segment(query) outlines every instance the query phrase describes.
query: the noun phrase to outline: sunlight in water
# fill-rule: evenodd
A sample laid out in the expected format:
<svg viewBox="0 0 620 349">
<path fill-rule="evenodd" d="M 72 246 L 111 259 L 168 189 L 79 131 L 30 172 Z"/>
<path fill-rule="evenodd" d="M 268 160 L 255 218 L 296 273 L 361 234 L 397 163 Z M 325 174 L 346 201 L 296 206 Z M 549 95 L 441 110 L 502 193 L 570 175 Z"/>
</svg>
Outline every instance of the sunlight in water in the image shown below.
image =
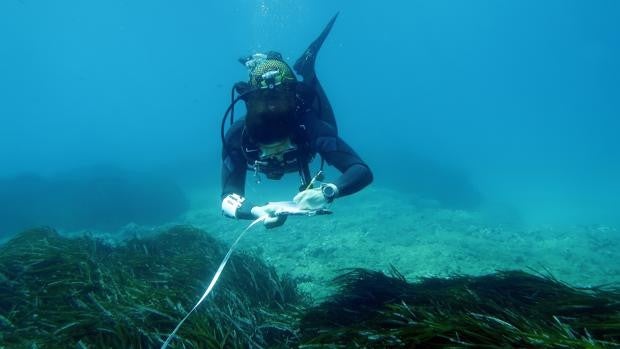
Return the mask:
<svg viewBox="0 0 620 349">
<path fill-rule="evenodd" d="M 254 38 L 254 49 L 259 50 L 264 49 L 264 45 L 269 45 L 270 42 L 281 42 L 282 38 L 278 36 L 286 34 L 286 25 L 288 22 L 288 17 L 290 13 L 298 13 L 293 10 L 296 6 L 285 1 L 273 0 L 258 0 L 255 6 L 252 25 Z"/>
<path fill-rule="evenodd" d="M 269 13 L 270 8 L 266 1 L 265 0 L 261 0 L 260 2 L 259 0 L 258 11 L 258 12 L 260 16 L 267 16 Z"/>
</svg>

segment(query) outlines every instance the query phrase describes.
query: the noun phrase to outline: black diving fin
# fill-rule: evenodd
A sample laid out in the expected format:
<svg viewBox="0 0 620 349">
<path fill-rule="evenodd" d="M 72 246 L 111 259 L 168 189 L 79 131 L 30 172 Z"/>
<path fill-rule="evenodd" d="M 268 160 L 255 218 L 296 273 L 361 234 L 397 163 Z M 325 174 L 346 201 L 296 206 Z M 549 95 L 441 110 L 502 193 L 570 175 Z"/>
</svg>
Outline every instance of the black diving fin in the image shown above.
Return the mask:
<svg viewBox="0 0 620 349">
<path fill-rule="evenodd" d="M 338 16 L 339 12 L 337 12 L 325 27 L 321 33 L 309 46 L 302 55 L 295 63 L 293 67 L 296 72 L 303 77 L 304 82 L 308 82 L 315 78 L 315 72 L 314 68 L 317 55 L 323 43 L 330 32 Z"/>
</svg>

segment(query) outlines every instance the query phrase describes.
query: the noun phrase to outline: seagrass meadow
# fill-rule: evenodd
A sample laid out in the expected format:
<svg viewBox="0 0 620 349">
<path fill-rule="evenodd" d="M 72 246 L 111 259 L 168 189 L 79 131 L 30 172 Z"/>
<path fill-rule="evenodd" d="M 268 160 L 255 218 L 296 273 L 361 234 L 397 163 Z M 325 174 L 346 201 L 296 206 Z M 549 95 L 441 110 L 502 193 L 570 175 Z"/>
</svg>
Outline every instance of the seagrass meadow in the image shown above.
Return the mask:
<svg viewBox="0 0 620 349">
<path fill-rule="evenodd" d="M 183 326 L 170 345 L 175 348 L 395 348 L 461 347 L 611 348 L 620 346 L 620 290 L 612 286 L 583 288 L 572 287 L 547 275 L 514 270 L 478 276 L 427 277 L 410 282 L 394 268 L 388 273 L 359 268 L 344 270 L 332 281 L 336 291 L 318 303 L 297 288 L 298 279 L 279 274 L 261 259 L 249 253 L 241 252 L 233 255 L 213 293 Z M 206 232 L 190 226 L 175 226 L 143 238 L 134 237 L 113 245 L 92 236 L 65 237 L 49 227 L 23 231 L 0 247 L 0 348 L 157 348 L 202 293 L 226 251 L 226 247 Z"/>
<path fill-rule="evenodd" d="M 2 247 L 0 254 L 0 343 L 6 347 L 43 348 L 81 347 L 96 348 L 147 348 L 158 347 L 180 319 L 195 303 L 197 295 L 201 294 L 208 275 L 212 274 L 226 251 L 221 245 L 204 233 L 190 227 L 178 226 L 152 238 L 128 240 L 121 246 L 111 246 L 89 237 L 70 239 L 62 237 L 52 229 L 45 228 L 27 231 L 17 236 Z M 213 298 L 183 327 L 175 347 L 243 347 L 250 344 L 260 346 L 285 345 L 292 332 L 288 316 L 294 312 L 282 311 L 300 301 L 292 280 L 278 277 L 273 269 L 251 256 L 241 254 L 233 256 Z"/>
</svg>

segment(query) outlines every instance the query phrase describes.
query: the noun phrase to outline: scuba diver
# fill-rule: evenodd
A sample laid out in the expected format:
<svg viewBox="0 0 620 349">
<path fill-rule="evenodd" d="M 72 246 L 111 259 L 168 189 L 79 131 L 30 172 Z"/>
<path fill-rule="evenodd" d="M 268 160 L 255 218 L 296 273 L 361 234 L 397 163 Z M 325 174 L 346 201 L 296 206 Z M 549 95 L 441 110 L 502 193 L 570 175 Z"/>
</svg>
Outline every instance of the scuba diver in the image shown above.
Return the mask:
<svg viewBox="0 0 620 349">
<path fill-rule="evenodd" d="M 250 71 L 250 82 L 238 82 L 233 87 L 230 105 L 223 117 L 221 133 L 223 146 L 222 185 L 222 212 L 227 217 L 252 220 L 265 216 L 263 223 L 268 228 L 280 226 L 285 222 L 287 215 L 277 215 L 272 204 L 254 205 L 244 197 L 246 172 L 251 170 L 256 177 L 263 173 L 268 179 L 280 179 L 285 173 L 298 172 L 301 180 L 300 192 L 292 199 L 301 209 L 322 210 L 335 199 L 358 192 L 372 182 L 373 176 L 367 164 L 338 135 L 336 122 L 332 108 L 316 75 L 314 67 L 317 54 L 337 18 L 337 13 L 327 25 L 321 34 L 308 48 L 292 67 L 304 79 L 300 83 L 290 67 L 278 52 L 259 53 L 239 59 Z M 332 182 L 315 185 L 316 179 L 321 180 L 324 161 L 340 170 L 341 175 Z M 244 119 L 234 122 L 234 106 L 240 100 L 244 100 L 247 112 Z M 321 171 L 314 177 L 310 176 L 309 164 L 317 154 L 321 157 Z M 227 118 L 231 114 L 229 131 L 224 132 Z"/>
</svg>

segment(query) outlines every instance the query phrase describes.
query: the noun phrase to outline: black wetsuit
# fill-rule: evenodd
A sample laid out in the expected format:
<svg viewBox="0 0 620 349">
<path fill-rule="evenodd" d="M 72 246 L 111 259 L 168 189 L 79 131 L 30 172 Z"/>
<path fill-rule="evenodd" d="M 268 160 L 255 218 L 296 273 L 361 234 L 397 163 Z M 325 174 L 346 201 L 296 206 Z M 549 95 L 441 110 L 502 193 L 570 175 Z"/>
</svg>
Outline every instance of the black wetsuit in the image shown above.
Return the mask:
<svg viewBox="0 0 620 349">
<path fill-rule="evenodd" d="M 338 187 L 339 197 L 355 193 L 371 183 L 373 179 L 372 172 L 364 161 L 356 154 L 354 150 L 339 137 L 334 126 L 320 119 L 314 110 L 309 110 L 298 116 L 299 128 L 289 136 L 297 147 L 297 152 L 292 152 L 288 162 L 275 170 L 286 172 L 297 172 L 300 168 L 299 164 L 304 165 L 313 159 L 316 154 L 321 155 L 326 162 L 335 167 L 343 174 L 332 182 Z M 244 196 L 246 175 L 247 171 L 256 171 L 255 165 L 260 153 L 257 145 L 252 142 L 244 131 L 244 120 L 239 120 L 232 125 L 225 137 L 226 144 L 223 153 L 222 180 L 222 197 L 234 193 Z M 274 170 L 268 166 L 262 167 L 258 165 L 258 172 L 267 173 Z M 326 99 L 323 103 L 329 103 Z"/>
<path fill-rule="evenodd" d="M 236 121 L 226 133 L 223 155 L 222 180 L 222 197 L 234 193 L 244 196 L 246 175 L 248 170 L 266 173 L 269 178 L 279 178 L 283 173 L 298 172 L 308 182 L 309 173 L 307 165 L 318 153 L 329 164 L 335 167 L 343 174 L 332 183 L 338 187 L 338 197 L 354 194 L 372 182 L 373 178 L 372 172 L 360 157 L 338 136 L 337 125 L 331 105 L 315 73 L 315 59 L 324 41 L 328 35 L 338 15 L 337 13 L 294 65 L 295 71 L 303 77 L 303 84 L 298 85 L 298 105 L 294 117 L 297 121 L 297 126 L 289 136 L 297 149 L 285 154 L 283 161 L 276 161 L 264 165 L 260 163 L 260 149 L 246 134 L 243 120 Z M 281 59 L 281 54 L 274 52 L 269 52 L 277 59 Z M 241 217 L 252 218 L 247 212 Z"/>
</svg>

